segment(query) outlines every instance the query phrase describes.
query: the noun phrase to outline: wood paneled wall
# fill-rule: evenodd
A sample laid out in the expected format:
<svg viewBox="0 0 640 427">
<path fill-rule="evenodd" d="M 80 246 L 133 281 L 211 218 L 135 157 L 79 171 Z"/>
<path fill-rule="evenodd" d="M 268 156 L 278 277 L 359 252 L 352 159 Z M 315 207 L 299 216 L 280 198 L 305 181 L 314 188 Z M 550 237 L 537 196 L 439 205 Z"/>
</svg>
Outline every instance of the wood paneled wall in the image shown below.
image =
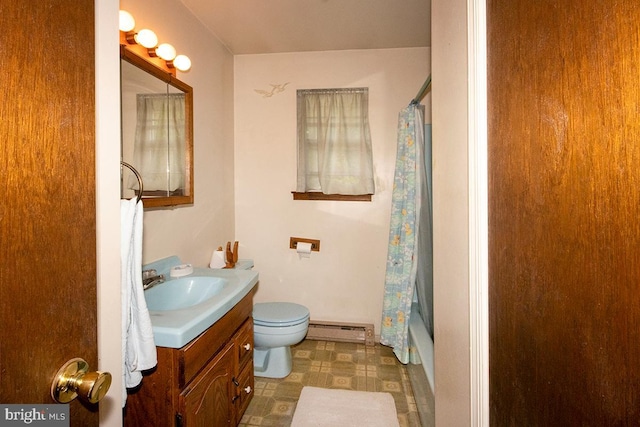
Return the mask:
<svg viewBox="0 0 640 427">
<path fill-rule="evenodd" d="M 490 424 L 500 426 L 638 425 L 640 421 L 640 4 L 635 0 L 555 0 L 488 0 L 489 167 L 490 297 Z"/>
</svg>

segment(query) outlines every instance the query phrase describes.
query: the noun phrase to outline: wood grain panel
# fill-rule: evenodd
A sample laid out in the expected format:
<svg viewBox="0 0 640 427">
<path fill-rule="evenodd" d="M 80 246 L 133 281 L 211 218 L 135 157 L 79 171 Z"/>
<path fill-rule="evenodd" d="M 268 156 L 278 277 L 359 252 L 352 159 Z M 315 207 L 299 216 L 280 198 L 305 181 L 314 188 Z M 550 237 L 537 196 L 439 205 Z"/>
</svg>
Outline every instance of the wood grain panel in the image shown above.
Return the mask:
<svg viewBox="0 0 640 427">
<path fill-rule="evenodd" d="M 0 403 L 54 403 L 49 395 L 52 378 L 65 361 L 73 357 L 84 357 L 95 370 L 97 363 L 96 310 L 95 150 L 94 59 L 94 4 L 92 0 L 27 1 L 3 0 L 0 16 L 0 67 L 2 74 L 0 85 L 0 304 Z M 71 405 L 71 425 L 97 425 L 97 406 L 86 409 L 74 401 Z"/>
<path fill-rule="evenodd" d="M 235 346 L 230 342 L 203 370 L 194 380 L 187 389 L 180 394 L 180 412 L 183 424 L 188 427 L 197 426 L 223 426 L 236 425 L 232 408 L 232 393 L 231 378 L 233 374 Z"/>
<path fill-rule="evenodd" d="M 640 415 L 640 9 L 636 1 L 556 1 L 488 0 L 487 7 L 488 22 L 490 271 L 490 424 L 498 426 L 587 425 L 637 425 Z"/>
</svg>

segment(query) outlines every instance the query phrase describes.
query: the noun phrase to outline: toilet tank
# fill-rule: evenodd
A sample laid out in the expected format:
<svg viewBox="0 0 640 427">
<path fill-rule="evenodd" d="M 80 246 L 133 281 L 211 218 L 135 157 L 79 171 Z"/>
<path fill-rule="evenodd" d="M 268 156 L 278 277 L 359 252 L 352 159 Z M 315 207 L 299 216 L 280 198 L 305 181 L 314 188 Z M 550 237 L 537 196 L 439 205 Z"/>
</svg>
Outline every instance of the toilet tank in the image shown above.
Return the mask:
<svg viewBox="0 0 640 427">
<path fill-rule="evenodd" d="M 254 263 L 252 259 L 239 259 L 236 263 L 234 267 L 235 269 L 248 270 L 252 269 L 254 267 Z"/>
</svg>

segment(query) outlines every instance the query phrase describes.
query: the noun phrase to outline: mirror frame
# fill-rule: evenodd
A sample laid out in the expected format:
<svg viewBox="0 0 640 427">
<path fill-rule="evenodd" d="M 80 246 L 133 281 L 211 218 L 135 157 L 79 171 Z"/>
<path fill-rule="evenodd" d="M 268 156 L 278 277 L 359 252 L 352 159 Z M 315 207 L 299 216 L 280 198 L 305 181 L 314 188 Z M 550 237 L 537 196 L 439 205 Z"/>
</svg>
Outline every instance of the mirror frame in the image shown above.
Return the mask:
<svg viewBox="0 0 640 427">
<path fill-rule="evenodd" d="M 144 208 L 174 206 L 189 204 L 193 204 L 194 200 L 193 145 L 193 88 L 180 80 L 170 71 L 164 69 L 145 59 L 131 50 L 128 46 L 121 45 L 120 53 L 121 61 L 123 60 L 143 70 L 162 81 L 184 92 L 185 98 L 185 189 L 186 195 L 178 196 L 154 197 L 145 197 L 143 192 L 141 199 L 142 199 Z"/>
</svg>

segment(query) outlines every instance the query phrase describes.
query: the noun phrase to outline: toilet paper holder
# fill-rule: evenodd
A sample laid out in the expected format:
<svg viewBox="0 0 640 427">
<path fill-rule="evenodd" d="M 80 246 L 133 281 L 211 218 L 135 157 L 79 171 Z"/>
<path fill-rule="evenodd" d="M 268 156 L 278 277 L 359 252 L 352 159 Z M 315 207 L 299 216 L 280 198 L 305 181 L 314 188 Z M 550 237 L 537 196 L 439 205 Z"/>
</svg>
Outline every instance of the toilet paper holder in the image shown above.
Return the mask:
<svg viewBox="0 0 640 427">
<path fill-rule="evenodd" d="M 290 249 L 297 249 L 297 243 L 302 242 L 311 244 L 311 251 L 319 252 L 320 250 L 320 240 L 316 239 L 303 238 L 297 237 L 290 237 Z"/>
</svg>

